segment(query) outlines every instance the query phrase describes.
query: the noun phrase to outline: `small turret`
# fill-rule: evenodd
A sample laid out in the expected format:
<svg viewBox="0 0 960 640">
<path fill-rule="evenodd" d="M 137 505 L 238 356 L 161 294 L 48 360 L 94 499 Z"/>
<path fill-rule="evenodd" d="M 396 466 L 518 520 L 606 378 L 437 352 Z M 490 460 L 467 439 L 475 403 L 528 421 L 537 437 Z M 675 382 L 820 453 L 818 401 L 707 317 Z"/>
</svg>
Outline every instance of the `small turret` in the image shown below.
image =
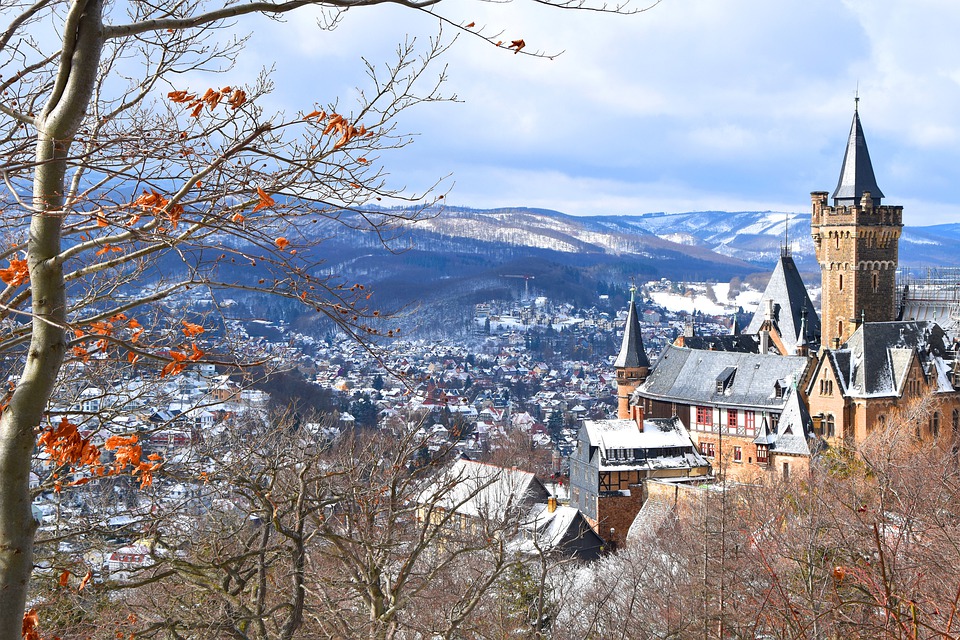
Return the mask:
<svg viewBox="0 0 960 640">
<path fill-rule="evenodd" d="M 614 363 L 616 373 L 618 392 L 618 417 L 625 419 L 630 418 L 629 397 L 632 393 L 647 377 L 649 373 L 650 363 L 644 348 L 637 310 L 635 303 L 635 295 L 636 287 L 632 287 L 621 349 Z"/>
</svg>

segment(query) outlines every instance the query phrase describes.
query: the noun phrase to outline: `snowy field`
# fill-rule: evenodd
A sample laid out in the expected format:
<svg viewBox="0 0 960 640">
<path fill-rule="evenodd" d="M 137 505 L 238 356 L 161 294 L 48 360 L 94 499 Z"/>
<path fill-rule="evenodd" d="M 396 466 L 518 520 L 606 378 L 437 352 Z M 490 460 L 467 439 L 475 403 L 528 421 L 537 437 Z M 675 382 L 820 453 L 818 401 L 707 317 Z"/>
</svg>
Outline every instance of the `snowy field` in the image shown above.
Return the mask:
<svg viewBox="0 0 960 640">
<path fill-rule="evenodd" d="M 696 311 L 711 315 L 725 315 L 732 314 L 741 306 L 745 312 L 751 313 L 756 309 L 762 296 L 762 292 L 744 288 L 735 295 L 733 299 L 729 298 L 729 283 L 718 283 L 710 285 L 703 283 L 686 283 L 686 291 L 682 293 L 667 291 L 651 291 L 650 296 L 655 303 L 672 312 L 685 312 L 689 313 Z M 714 293 L 715 302 L 707 293 L 707 286 L 711 286 Z"/>
</svg>

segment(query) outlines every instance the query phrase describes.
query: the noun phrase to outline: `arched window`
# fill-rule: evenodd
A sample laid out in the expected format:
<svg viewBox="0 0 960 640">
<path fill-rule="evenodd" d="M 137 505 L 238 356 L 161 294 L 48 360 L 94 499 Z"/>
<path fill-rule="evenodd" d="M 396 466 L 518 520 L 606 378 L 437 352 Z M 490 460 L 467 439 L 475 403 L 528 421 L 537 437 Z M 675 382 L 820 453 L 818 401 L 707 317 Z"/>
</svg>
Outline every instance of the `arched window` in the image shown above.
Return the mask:
<svg viewBox="0 0 960 640">
<path fill-rule="evenodd" d="M 843 291 L 843 274 L 839 274 L 839 290 Z"/>
<path fill-rule="evenodd" d="M 874 293 L 879 293 L 879 273 L 875 271 L 872 275 L 872 284 Z"/>
<path fill-rule="evenodd" d="M 955 433 L 960 429 L 960 410 L 955 408 L 952 412 L 952 428 Z"/>
<path fill-rule="evenodd" d="M 824 428 L 826 437 L 831 438 L 835 437 L 835 419 L 832 413 L 825 416 L 825 426 Z"/>
<path fill-rule="evenodd" d="M 939 437 L 940 433 L 940 415 L 939 411 L 935 411 L 931 418 L 931 432 L 934 438 Z"/>
</svg>

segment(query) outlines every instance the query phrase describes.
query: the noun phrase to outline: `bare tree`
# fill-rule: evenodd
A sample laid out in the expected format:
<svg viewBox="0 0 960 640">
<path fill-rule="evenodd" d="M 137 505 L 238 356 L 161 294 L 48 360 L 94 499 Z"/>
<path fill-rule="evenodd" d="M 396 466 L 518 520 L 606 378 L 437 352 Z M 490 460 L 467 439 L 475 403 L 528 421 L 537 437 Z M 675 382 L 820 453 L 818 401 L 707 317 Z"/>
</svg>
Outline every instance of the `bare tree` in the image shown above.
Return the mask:
<svg viewBox="0 0 960 640">
<path fill-rule="evenodd" d="M 0 10 L 6 25 L 0 29 L 0 144 L 3 156 L 2 221 L 5 239 L 0 300 L 6 375 L 14 384 L 4 402 L 0 430 L 0 639 L 18 638 L 33 562 L 34 523 L 28 481 L 35 442 L 41 433 L 63 469 L 94 462 L 90 442 L 76 441 L 76 427 L 45 415 L 66 361 L 114 360 L 119 366 L 155 366 L 160 376 L 173 375 L 192 362 L 250 360 L 217 352 L 200 334 L 205 323 L 182 316 L 182 306 L 156 305 L 203 287 L 214 302 L 220 299 L 224 288 L 273 295 L 311 307 L 354 337 L 393 331 L 370 324 L 378 312 L 368 309 L 363 286 L 324 275 L 315 269 L 322 256 L 310 250 L 319 235 L 306 230 L 325 221 L 366 228 L 389 237 L 394 214 L 368 212 L 359 205 L 391 196 L 422 202 L 422 194 L 406 194 L 389 187 L 377 161 L 382 152 L 410 141 L 393 130 L 395 116 L 412 105 L 441 98 L 435 81 L 423 78 L 430 63 L 445 47 L 438 39 L 420 49 L 407 42 L 391 64 L 368 67 L 368 83 L 354 109 L 342 110 L 332 95 L 321 104 L 301 105 L 297 115 L 267 114 L 257 104 L 271 88 L 268 76 L 211 81 L 210 86 L 182 86 L 182 76 L 187 71 L 226 71 L 244 41 L 220 36 L 232 19 L 251 14 L 276 17 L 312 5 L 335 13 L 385 0 L 188 1 L 10 0 Z M 404 0 L 404 7 L 433 12 L 443 22 L 465 30 L 472 27 L 436 13 L 437 0 Z M 522 39 L 502 43 L 471 28 L 469 32 L 515 53 L 526 48 Z M 151 468 L 128 443 L 131 468 L 146 477 Z M 589 8 L 581 2 L 557 1 L 559 8 Z M 204 321 L 219 322 L 216 305 Z M 258 279 L 248 277 L 252 266 L 262 271 Z"/>
<path fill-rule="evenodd" d="M 93 637 L 114 637 L 109 625 L 96 630 L 94 621 L 108 619 L 122 596 L 123 628 L 142 637 L 242 637 L 266 640 L 299 637 L 456 637 L 478 626 L 485 604 L 519 556 L 509 546 L 518 526 L 519 513 L 475 513 L 466 522 L 459 510 L 487 488 L 491 480 L 477 481 L 445 471 L 447 465 L 415 465 L 415 453 L 424 442 L 412 435 L 346 434 L 331 442 L 314 433 L 273 426 L 226 433 L 235 455 L 212 468 L 204 462 L 203 483 L 191 500 L 202 500 L 205 508 L 193 512 L 186 504 L 144 515 L 139 543 L 150 558 L 139 566 L 86 587 L 88 601 L 82 604 L 72 591 L 53 587 L 46 596 L 50 605 L 43 613 L 46 630 L 67 636 L 83 632 Z M 95 528 L 82 525 L 89 536 Z M 189 466 L 178 470 L 188 476 Z"/>
</svg>

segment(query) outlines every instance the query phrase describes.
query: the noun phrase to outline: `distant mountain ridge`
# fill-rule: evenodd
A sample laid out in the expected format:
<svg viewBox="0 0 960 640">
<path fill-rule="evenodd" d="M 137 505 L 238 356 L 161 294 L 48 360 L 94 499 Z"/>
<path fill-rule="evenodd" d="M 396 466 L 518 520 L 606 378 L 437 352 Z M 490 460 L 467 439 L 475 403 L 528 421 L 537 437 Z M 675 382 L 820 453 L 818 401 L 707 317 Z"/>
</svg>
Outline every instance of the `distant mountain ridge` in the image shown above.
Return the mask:
<svg viewBox="0 0 960 640">
<path fill-rule="evenodd" d="M 566 252 L 597 252 L 612 255 L 640 255 L 653 258 L 660 252 L 684 252 L 691 257 L 732 265 L 739 261 L 760 266 L 772 266 L 786 240 L 796 261 L 808 268 L 816 268 L 809 213 L 758 211 L 731 212 L 713 211 L 627 215 L 574 216 L 551 210 L 518 207 L 486 210 L 452 207 L 443 210 L 435 217 L 418 224 L 420 228 L 443 236 L 483 239 L 510 244 Z M 929 226 L 905 226 L 900 245 L 901 266 L 909 267 L 938 266 L 960 266 L 960 255 L 955 249 L 960 238 L 960 223 Z"/>
<path fill-rule="evenodd" d="M 358 212 L 339 211 L 334 219 L 321 218 L 301 232 L 322 241 L 318 271 L 369 286 L 375 293 L 374 303 L 384 311 L 407 308 L 412 321 L 437 333 L 467 329 L 472 306 L 483 301 L 518 299 L 529 285 L 530 295 L 544 295 L 554 301 L 615 312 L 626 304 L 627 283 L 657 280 L 727 282 L 734 276 L 768 275 L 787 237 L 793 255 L 808 282 L 820 272 L 813 255 L 809 213 L 699 211 L 679 214 L 654 213 L 619 216 L 573 216 L 550 210 L 518 207 L 486 210 L 457 207 L 426 211 L 422 220 L 396 228 L 397 237 L 385 244 L 377 233 L 362 230 L 365 225 Z M 899 247 L 902 266 L 960 266 L 960 255 L 955 249 L 960 241 L 960 224 L 905 228 Z M 390 220 L 402 217 L 403 209 L 368 209 L 362 216 Z"/>
</svg>

